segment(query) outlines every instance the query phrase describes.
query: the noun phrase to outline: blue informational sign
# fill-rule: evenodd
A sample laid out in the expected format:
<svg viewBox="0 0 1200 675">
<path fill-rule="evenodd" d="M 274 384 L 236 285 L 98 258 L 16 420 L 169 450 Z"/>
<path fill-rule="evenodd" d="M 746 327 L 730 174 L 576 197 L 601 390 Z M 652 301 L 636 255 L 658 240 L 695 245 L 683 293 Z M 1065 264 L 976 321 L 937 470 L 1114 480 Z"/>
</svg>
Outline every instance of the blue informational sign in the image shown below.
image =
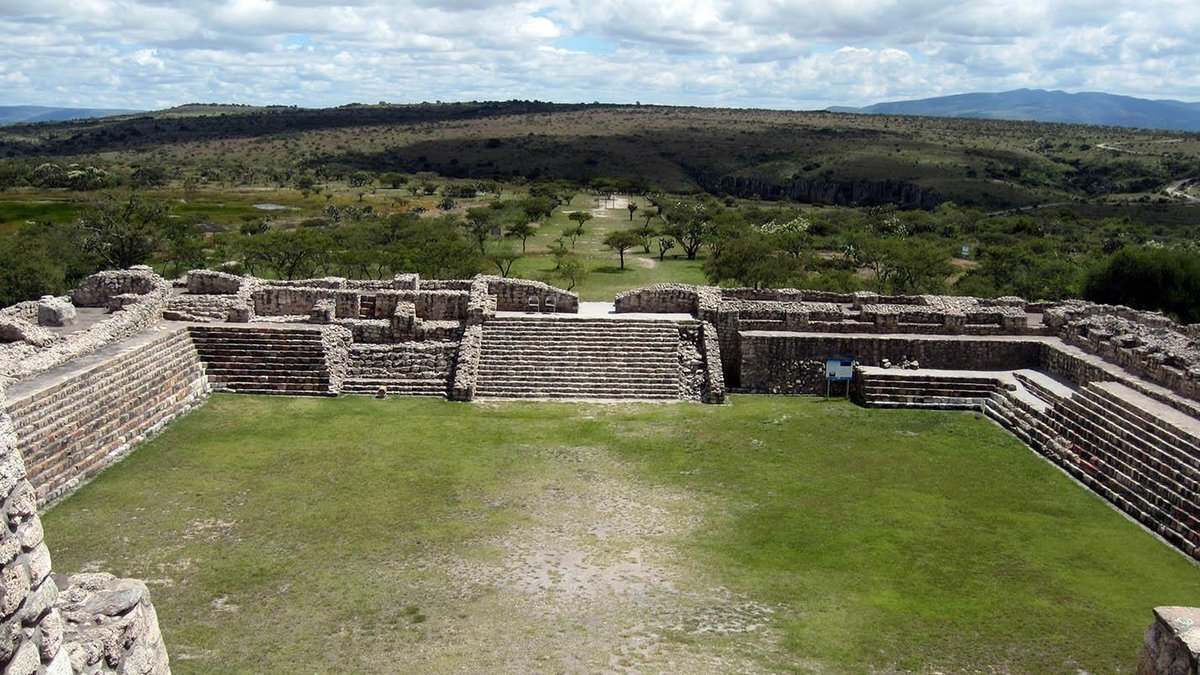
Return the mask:
<svg viewBox="0 0 1200 675">
<path fill-rule="evenodd" d="M 831 382 L 850 381 L 853 375 L 853 368 L 855 361 L 849 358 L 835 358 L 826 360 L 826 379 Z"/>
</svg>

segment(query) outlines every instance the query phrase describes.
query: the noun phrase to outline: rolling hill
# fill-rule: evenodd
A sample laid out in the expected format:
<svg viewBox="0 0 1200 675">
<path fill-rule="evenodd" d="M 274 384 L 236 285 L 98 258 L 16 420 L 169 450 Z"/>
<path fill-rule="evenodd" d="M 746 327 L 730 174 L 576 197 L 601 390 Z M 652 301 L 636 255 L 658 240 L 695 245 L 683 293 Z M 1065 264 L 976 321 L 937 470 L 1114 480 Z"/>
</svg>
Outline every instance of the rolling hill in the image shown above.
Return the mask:
<svg viewBox="0 0 1200 675">
<path fill-rule="evenodd" d="M 46 122 L 56 122 L 133 114 L 141 111 L 117 109 L 69 108 L 36 106 L 0 106 L 0 125 Z"/>
<path fill-rule="evenodd" d="M 970 93 L 925 99 L 879 103 L 861 108 L 835 107 L 830 111 L 872 114 L 928 116 L 1051 122 L 1186 131 L 1200 131 L 1200 104 L 1171 100 L 1153 100 L 1095 92 L 1069 93 L 1062 91 L 1021 89 L 996 93 Z"/>
</svg>

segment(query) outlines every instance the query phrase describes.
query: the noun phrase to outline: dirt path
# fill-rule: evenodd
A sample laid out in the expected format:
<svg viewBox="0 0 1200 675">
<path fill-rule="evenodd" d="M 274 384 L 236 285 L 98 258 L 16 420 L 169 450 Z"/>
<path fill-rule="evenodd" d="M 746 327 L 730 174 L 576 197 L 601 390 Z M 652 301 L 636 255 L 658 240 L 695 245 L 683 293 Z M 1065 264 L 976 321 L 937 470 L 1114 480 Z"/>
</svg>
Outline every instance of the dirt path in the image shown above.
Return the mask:
<svg viewBox="0 0 1200 675">
<path fill-rule="evenodd" d="M 679 549 L 680 543 L 702 525 L 695 496 L 637 482 L 629 470 L 599 448 L 529 449 L 546 455 L 554 469 L 552 478 L 520 499 L 523 521 L 503 535 L 474 543 L 460 555 L 417 562 L 435 572 L 423 593 L 453 619 L 432 628 L 417 650 L 395 655 L 398 670 L 445 672 L 690 673 L 762 673 L 753 656 L 776 650 L 770 623 L 776 610 L 707 583 Z"/>
</svg>

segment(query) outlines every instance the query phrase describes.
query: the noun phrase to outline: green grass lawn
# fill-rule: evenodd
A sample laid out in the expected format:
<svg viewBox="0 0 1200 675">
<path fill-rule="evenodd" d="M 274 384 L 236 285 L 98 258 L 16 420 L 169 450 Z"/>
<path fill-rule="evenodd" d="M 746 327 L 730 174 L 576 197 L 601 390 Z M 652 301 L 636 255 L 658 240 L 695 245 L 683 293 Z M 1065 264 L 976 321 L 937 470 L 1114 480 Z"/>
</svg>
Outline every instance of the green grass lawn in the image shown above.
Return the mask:
<svg viewBox="0 0 1200 675">
<path fill-rule="evenodd" d="M 727 672 L 751 665 L 770 671 L 855 673 L 876 670 L 1007 672 L 1130 672 L 1155 604 L 1200 605 L 1200 572 L 1186 559 L 1119 515 L 979 415 L 867 409 L 819 399 L 735 396 L 731 405 L 461 404 L 431 399 L 300 399 L 219 395 L 46 514 L 44 521 L 56 571 L 101 570 L 148 580 L 176 672 L 592 672 L 623 664 L 647 672 Z M 695 629 L 717 614 L 723 625 L 763 624 L 756 630 L 706 632 Z"/>
</svg>

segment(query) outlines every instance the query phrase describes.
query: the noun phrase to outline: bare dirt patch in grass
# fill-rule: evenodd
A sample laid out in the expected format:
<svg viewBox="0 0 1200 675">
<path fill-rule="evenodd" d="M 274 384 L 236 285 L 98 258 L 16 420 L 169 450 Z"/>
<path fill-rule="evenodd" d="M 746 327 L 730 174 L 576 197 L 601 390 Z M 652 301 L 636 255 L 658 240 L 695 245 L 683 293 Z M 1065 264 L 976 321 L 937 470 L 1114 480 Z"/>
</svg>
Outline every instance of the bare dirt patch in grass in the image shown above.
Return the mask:
<svg viewBox="0 0 1200 675">
<path fill-rule="evenodd" d="M 513 673 L 548 669 L 571 672 L 761 672 L 747 654 L 775 650 L 770 624 L 775 609 L 736 595 L 722 586 L 706 586 L 674 544 L 703 524 L 695 510 L 696 498 L 680 490 L 638 483 L 627 468 L 599 448 L 561 447 L 539 450 L 555 469 L 555 477 L 539 488 L 521 508 L 523 521 L 508 532 L 479 541 L 457 556 L 422 563 L 441 570 L 446 578 L 433 593 L 471 599 L 468 618 L 454 624 L 455 641 L 426 641 L 409 656 L 411 667 L 443 665 L 473 652 L 473 667 L 480 667 L 479 657 L 497 659 L 486 667 Z M 711 638 L 738 635 L 736 642 Z"/>
</svg>

